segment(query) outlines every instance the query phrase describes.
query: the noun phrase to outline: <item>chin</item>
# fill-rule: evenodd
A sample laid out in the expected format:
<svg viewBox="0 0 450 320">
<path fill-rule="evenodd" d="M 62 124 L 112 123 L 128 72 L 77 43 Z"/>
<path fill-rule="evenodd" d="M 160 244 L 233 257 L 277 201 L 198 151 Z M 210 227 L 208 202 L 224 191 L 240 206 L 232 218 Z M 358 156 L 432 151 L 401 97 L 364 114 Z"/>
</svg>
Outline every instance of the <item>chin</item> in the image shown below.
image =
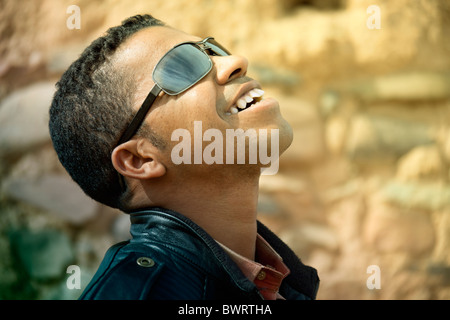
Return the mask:
<svg viewBox="0 0 450 320">
<path fill-rule="evenodd" d="M 279 142 L 278 144 L 279 148 L 279 155 L 280 155 L 289 148 L 293 141 L 293 130 L 291 126 L 285 119 L 280 116 L 277 122 L 267 127 L 267 128 L 269 132 L 273 129 L 278 129 L 279 134 L 278 138 Z"/>
<path fill-rule="evenodd" d="M 289 123 L 286 120 L 285 123 L 280 129 L 280 135 L 279 139 L 280 141 L 280 155 L 289 148 L 293 141 L 293 130 Z"/>
</svg>

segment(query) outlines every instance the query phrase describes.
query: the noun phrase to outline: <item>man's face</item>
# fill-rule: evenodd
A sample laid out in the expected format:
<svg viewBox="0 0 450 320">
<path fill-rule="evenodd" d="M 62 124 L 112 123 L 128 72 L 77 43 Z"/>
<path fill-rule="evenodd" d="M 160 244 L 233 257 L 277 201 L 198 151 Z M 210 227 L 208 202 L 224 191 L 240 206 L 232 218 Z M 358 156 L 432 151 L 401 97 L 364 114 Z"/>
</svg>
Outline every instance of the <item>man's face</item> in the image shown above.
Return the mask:
<svg viewBox="0 0 450 320">
<path fill-rule="evenodd" d="M 194 121 L 201 121 L 203 133 L 209 129 L 219 129 L 225 138 L 226 129 L 256 129 L 267 129 L 270 135 L 271 129 L 279 129 L 279 151 L 280 155 L 292 142 L 292 130 L 288 123 L 282 118 L 278 103 L 275 99 L 267 98 L 238 113 L 231 113 L 231 107 L 236 106 L 237 101 L 253 89 L 261 87 L 256 81 L 246 76 L 248 62 L 245 58 L 234 55 L 229 56 L 210 56 L 213 64 L 212 70 L 202 80 L 186 91 L 176 96 L 171 96 L 164 93 L 157 97 L 146 117 L 145 121 L 156 134 L 166 142 L 167 147 L 161 152 L 166 162 L 170 167 L 171 150 L 179 142 L 171 140 L 172 133 L 178 129 L 185 129 L 190 132 L 190 136 L 194 139 Z M 171 28 L 158 26 L 145 29 L 137 33 L 127 41 L 116 54 L 116 61 L 130 70 L 134 74 L 137 86 L 134 108 L 136 112 L 153 86 L 152 72 L 154 67 L 164 54 L 177 44 L 188 41 L 198 41 L 202 39 Z"/>
</svg>

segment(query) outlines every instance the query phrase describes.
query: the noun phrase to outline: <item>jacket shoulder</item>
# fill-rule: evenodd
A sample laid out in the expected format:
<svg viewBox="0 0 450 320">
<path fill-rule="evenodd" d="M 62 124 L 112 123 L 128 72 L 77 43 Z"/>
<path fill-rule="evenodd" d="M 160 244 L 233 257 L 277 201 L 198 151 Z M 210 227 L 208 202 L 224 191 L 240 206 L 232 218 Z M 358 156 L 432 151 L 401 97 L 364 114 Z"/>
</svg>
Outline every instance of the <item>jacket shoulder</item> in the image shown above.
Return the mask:
<svg viewBox="0 0 450 320">
<path fill-rule="evenodd" d="M 159 277 L 164 267 L 164 263 L 154 255 L 149 255 L 148 252 L 133 251 L 121 252 L 121 249 L 129 243 L 123 242 L 115 245 L 108 250 L 99 268 L 93 278 L 79 298 L 81 300 L 141 300 L 146 299 L 149 292 L 153 285 Z"/>
</svg>

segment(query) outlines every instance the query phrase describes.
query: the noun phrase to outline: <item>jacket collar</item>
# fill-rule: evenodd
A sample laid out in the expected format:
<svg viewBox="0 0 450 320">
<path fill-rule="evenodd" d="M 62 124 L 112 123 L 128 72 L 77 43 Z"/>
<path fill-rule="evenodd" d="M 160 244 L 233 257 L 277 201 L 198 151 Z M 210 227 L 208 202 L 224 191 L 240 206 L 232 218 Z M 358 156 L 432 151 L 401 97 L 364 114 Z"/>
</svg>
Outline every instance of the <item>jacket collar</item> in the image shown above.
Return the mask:
<svg viewBox="0 0 450 320">
<path fill-rule="evenodd" d="M 218 264 L 226 272 L 237 287 L 250 294 L 257 291 L 256 286 L 250 281 L 245 276 L 229 256 L 211 236 L 203 229 L 188 218 L 177 212 L 158 207 L 153 207 L 146 209 L 130 213 L 131 225 L 130 232 L 133 237 L 131 241 L 135 243 L 141 242 L 152 242 L 156 240 L 159 242 L 164 242 L 165 246 L 171 250 L 180 252 L 201 269 L 205 269 L 210 273 L 218 272 Z M 212 255 L 215 259 L 210 259 Z"/>
<path fill-rule="evenodd" d="M 129 213 L 132 225 L 130 231 L 133 237 L 132 242 L 149 242 L 162 239 L 167 247 L 175 251 L 181 250 L 184 255 L 188 255 L 189 260 L 203 269 L 207 268 L 209 272 L 217 269 L 212 266 L 219 264 L 239 288 L 249 294 L 258 292 L 255 285 L 250 281 L 246 277 L 220 245 L 202 228 L 180 213 L 159 207 L 153 207 Z M 304 265 L 290 248 L 264 225 L 258 221 L 258 232 L 282 258 L 292 272 L 285 279 L 289 286 L 314 300 L 319 286 L 319 280 L 317 272 L 314 268 Z M 215 259 L 205 259 L 205 257 L 211 257 L 211 253 Z"/>
</svg>

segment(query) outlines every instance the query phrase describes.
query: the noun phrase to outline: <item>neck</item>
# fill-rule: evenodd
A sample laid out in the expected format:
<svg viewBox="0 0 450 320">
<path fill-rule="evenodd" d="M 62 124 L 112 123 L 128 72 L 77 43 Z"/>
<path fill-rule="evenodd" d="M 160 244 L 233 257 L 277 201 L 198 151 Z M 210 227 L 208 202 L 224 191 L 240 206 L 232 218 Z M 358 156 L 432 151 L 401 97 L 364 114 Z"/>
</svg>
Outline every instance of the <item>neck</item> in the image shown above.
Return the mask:
<svg viewBox="0 0 450 320">
<path fill-rule="evenodd" d="M 209 175 L 204 175 L 195 179 L 180 179 L 176 183 L 164 184 L 177 187 L 172 188 L 152 189 L 156 186 L 146 188 L 146 190 L 160 190 L 162 195 L 157 201 L 152 201 L 152 205 L 156 205 L 179 212 L 187 217 L 204 229 L 212 238 L 239 254 L 249 259 L 254 260 L 257 229 L 257 210 L 259 175 L 240 175 L 234 179 L 229 176 L 213 177 Z M 150 197 L 156 200 L 155 196 L 146 192 L 147 204 Z"/>
</svg>

